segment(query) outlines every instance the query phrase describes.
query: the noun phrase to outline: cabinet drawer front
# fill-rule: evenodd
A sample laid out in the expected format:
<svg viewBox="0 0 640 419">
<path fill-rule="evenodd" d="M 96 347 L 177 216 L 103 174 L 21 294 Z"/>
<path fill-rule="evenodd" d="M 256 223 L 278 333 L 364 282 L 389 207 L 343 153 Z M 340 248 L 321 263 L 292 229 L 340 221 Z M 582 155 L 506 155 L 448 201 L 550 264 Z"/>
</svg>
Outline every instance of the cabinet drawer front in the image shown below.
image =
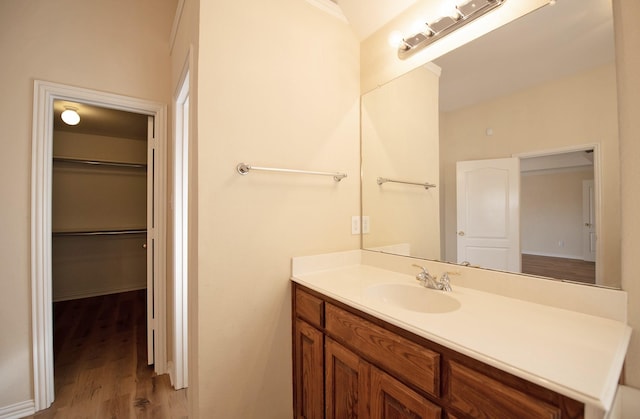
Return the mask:
<svg viewBox="0 0 640 419">
<path fill-rule="evenodd" d="M 314 326 L 321 328 L 323 327 L 323 313 L 324 301 L 296 288 L 296 315 L 304 319 Z"/>
<path fill-rule="evenodd" d="M 455 408 L 475 418 L 509 418 L 530 419 L 550 419 L 561 418 L 561 409 L 555 406 L 546 403 L 489 377 L 455 362 L 450 362 L 450 368 L 449 387 L 448 392 L 451 404 Z"/>
<path fill-rule="evenodd" d="M 370 322 L 330 304 L 326 304 L 326 332 L 338 338 L 348 346 L 359 352 L 374 363 L 395 376 L 435 396 L 439 396 L 440 390 L 440 355 L 394 333 L 384 329 Z"/>
</svg>

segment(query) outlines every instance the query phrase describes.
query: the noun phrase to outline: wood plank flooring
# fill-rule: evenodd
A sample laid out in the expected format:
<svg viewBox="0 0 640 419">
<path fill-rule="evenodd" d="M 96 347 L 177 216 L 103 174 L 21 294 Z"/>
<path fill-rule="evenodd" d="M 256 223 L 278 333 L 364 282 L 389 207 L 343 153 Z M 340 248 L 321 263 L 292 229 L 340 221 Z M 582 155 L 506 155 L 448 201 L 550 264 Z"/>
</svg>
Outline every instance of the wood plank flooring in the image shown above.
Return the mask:
<svg viewBox="0 0 640 419">
<path fill-rule="evenodd" d="M 522 271 L 523 273 L 559 279 L 563 279 L 591 284 L 595 284 L 595 262 L 589 262 L 573 259 L 522 254 Z"/>
<path fill-rule="evenodd" d="M 146 362 L 146 290 L 116 294 L 54 303 L 54 327 L 55 401 L 51 407 L 29 417 L 38 419 L 61 418 L 188 418 L 186 390 L 175 391 L 170 384 L 168 375 L 157 376 Z"/>
</svg>

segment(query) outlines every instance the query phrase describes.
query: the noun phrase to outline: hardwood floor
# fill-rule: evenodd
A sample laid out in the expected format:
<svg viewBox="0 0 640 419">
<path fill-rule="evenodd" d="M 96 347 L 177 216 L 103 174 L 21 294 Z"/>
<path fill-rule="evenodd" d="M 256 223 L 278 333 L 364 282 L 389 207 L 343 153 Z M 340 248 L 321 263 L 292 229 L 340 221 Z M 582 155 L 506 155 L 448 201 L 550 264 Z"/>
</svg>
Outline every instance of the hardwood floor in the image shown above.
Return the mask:
<svg viewBox="0 0 640 419">
<path fill-rule="evenodd" d="M 522 271 L 523 273 L 573 281 L 586 283 L 595 284 L 595 262 L 587 262 L 582 260 L 522 254 Z"/>
<path fill-rule="evenodd" d="M 170 384 L 168 375 L 157 376 L 146 362 L 146 335 L 145 290 L 54 303 L 54 327 L 55 401 L 51 407 L 28 418 L 172 418 L 188 418 L 186 390 L 174 391 Z"/>
</svg>

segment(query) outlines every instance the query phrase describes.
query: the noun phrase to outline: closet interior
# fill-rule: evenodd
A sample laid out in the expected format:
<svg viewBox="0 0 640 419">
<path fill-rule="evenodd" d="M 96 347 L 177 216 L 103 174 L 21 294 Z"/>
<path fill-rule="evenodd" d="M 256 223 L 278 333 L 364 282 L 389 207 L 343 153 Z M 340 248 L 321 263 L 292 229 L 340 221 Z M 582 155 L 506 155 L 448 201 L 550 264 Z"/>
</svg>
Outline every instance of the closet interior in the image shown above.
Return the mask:
<svg viewBox="0 0 640 419">
<path fill-rule="evenodd" d="M 147 116 L 84 104 L 56 101 L 54 106 L 52 211 L 52 290 L 54 302 L 142 289 L 146 288 L 147 163 Z M 76 109 L 82 120 L 76 125 L 66 125 L 59 114 L 66 109 Z"/>
</svg>

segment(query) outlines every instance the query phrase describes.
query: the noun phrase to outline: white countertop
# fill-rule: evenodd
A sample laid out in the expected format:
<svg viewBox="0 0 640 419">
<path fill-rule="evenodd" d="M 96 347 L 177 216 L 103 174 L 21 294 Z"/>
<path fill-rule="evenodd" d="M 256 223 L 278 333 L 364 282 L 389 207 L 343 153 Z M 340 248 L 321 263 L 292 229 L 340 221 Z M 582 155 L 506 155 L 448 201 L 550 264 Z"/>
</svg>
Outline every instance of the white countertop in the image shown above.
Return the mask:
<svg viewBox="0 0 640 419">
<path fill-rule="evenodd" d="M 632 329 L 622 322 L 498 295 L 452 284 L 453 292 L 446 293 L 460 302 L 458 310 L 446 313 L 423 313 L 404 309 L 382 301 L 365 297 L 364 290 L 371 286 L 389 283 L 402 283 L 420 290 L 420 285 L 413 276 L 362 264 L 358 264 L 304 272 L 294 272 L 292 280 L 325 295 L 432 341 L 539 385 L 584 403 L 603 414 L 611 409 Z M 436 294 L 444 291 L 427 290 Z"/>
</svg>

